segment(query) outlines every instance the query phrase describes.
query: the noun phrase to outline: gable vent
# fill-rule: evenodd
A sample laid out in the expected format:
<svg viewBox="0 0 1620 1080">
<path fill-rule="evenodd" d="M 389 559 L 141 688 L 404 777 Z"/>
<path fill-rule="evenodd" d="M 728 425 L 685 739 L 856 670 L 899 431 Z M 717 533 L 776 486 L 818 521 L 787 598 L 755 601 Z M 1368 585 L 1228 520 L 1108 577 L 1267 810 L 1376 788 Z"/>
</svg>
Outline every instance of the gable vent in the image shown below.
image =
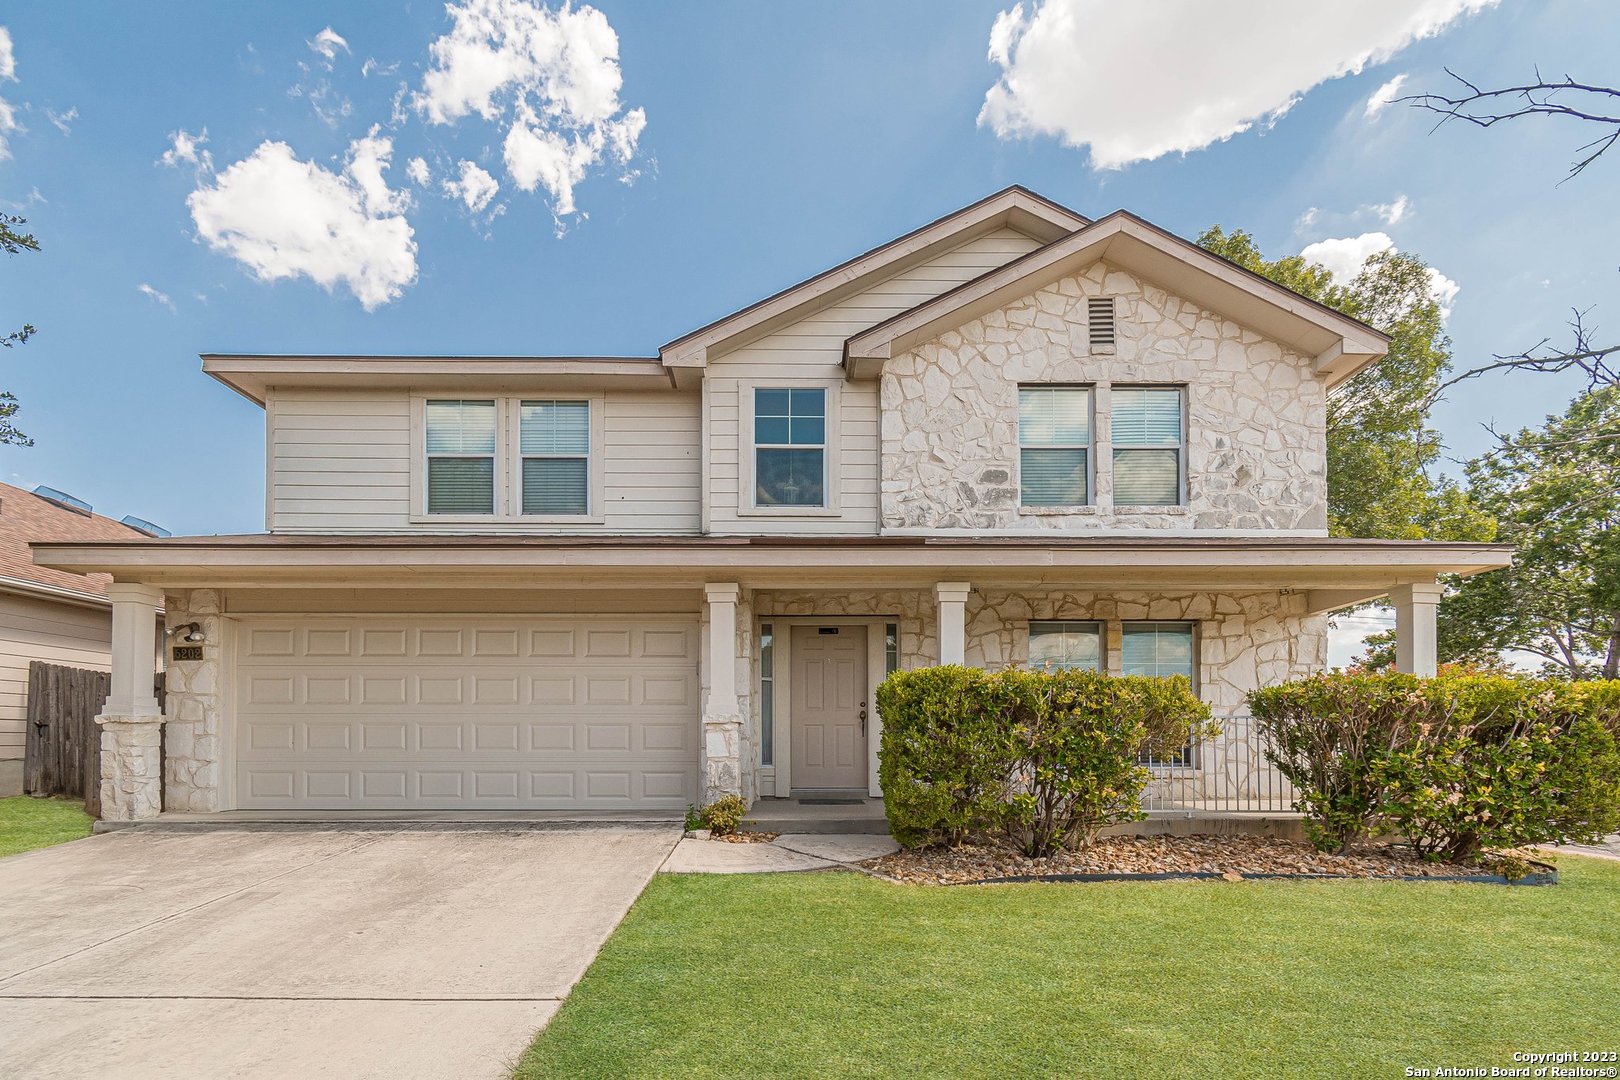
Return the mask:
<svg viewBox="0 0 1620 1080">
<path fill-rule="evenodd" d="M 1089 346 L 1093 351 L 1114 349 L 1116 341 L 1116 327 L 1115 304 L 1113 296 L 1088 299 L 1088 326 Z"/>
</svg>

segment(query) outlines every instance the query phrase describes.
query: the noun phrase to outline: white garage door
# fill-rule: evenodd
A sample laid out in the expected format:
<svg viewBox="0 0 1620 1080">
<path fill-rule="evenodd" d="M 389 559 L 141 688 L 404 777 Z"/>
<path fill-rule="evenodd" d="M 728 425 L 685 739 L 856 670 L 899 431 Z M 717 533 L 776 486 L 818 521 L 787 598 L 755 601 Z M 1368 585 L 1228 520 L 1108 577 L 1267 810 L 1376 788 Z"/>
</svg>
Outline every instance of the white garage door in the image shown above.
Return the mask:
<svg viewBox="0 0 1620 1080">
<path fill-rule="evenodd" d="M 243 621 L 238 634 L 234 683 L 236 804 L 244 808 L 639 809 L 678 810 L 695 801 L 698 743 L 697 626 L 691 617 L 661 616 L 268 618 Z"/>
</svg>

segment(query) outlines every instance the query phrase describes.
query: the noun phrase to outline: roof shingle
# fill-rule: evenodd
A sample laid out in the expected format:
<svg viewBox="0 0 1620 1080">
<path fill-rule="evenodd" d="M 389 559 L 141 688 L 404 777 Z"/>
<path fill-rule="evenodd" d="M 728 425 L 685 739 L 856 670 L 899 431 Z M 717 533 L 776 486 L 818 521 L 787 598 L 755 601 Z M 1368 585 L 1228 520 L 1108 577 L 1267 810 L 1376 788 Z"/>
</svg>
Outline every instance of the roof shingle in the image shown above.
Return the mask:
<svg viewBox="0 0 1620 1080">
<path fill-rule="evenodd" d="M 83 514 L 67 509 L 22 488 L 0 483 L 0 578 L 7 578 L 94 595 L 103 595 L 111 576 L 103 574 L 82 575 L 35 565 L 28 543 L 34 541 L 91 541 L 149 539 L 145 534 L 104 516 Z"/>
</svg>

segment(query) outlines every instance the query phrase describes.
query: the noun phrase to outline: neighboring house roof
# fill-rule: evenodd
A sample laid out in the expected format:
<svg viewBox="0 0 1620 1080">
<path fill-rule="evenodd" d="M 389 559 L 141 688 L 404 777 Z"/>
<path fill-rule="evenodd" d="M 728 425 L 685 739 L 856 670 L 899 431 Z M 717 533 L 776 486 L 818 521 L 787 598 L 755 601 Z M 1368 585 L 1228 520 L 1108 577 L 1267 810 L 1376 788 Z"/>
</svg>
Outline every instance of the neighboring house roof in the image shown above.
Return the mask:
<svg viewBox="0 0 1620 1080">
<path fill-rule="evenodd" d="M 72 601 L 105 602 L 105 585 L 113 579 L 104 573 L 79 574 L 35 564 L 29 544 L 38 541 L 79 542 L 149 540 L 146 534 L 106 517 L 71 510 L 16 486 L 0 484 L 0 590 L 55 596 Z"/>
<path fill-rule="evenodd" d="M 876 376 L 883 361 L 1102 260 L 1138 275 L 1314 359 L 1317 370 L 1334 386 L 1385 354 L 1389 338 L 1374 328 L 1290 290 L 1121 209 L 1043 247 L 850 337 L 845 344 L 845 365 L 852 376 Z"/>
<path fill-rule="evenodd" d="M 734 349 L 866 288 L 879 279 L 889 277 L 998 228 L 1011 227 L 1047 244 L 1087 225 L 1090 219 L 1015 184 L 670 342 L 659 350 L 665 365 L 675 369 L 704 367 L 711 351 Z"/>
</svg>

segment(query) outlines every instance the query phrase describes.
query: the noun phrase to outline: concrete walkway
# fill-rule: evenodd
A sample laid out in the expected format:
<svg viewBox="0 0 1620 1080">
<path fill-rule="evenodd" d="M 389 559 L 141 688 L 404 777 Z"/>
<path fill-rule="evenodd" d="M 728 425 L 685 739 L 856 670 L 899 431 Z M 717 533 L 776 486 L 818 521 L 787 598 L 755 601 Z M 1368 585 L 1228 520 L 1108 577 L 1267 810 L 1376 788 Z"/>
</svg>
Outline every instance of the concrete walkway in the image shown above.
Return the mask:
<svg viewBox="0 0 1620 1080">
<path fill-rule="evenodd" d="M 767 843 L 735 843 L 699 838 L 683 838 L 661 868 L 666 873 L 732 874 L 790 872 L 839 868 L 896 851 L 899 847 L 890 837 L 858 834 L 782 834 L 774 841 Z"/>
<path fill-rule="evenodd" d="M 551 1016 L 679 838 L 679 826 L 532 827 L 487 825 L 158 827 L 127 829 L 0 861 L 0 1072 L 9 1078 L 285 1077 L 500 1078 Z"/>
</svg>

